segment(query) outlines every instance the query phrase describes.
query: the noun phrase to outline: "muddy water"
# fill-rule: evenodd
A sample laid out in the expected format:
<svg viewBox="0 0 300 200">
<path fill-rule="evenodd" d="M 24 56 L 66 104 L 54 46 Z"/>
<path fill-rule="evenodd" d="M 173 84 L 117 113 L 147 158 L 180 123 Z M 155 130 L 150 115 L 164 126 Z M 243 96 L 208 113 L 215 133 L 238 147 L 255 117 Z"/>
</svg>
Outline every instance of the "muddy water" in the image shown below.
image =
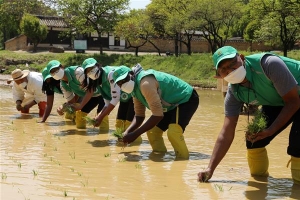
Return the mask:
<svg viewBox="0 0 300 200">
<path fill-rule="evenodd" d="M 123 149 L 110 133 L 114 130 L 115 109 L 110 116 L 110 132 L 98 134 L 97 128 L 89 127 L 85 130 L 77 130 L 72 122 L 66 121 L 53 110 L 52 114 L 44 124 L 37 123 L 39 119 L 37 107 L 32 109 L 33 114 L 27 115 L 18 114 L 13 103 L 10 87 L 0 87 L 0 114 L 1 119 L 0 130 L 0 146 L 1 200 L 11 200 L 28 199 L 32 200 L 67 199 L 197 199 L 300 199 L 300 187 L 294 186 L 290 178 L 290 170 L 285 166 L 290 157 L 286 155 L 286 148 L 288 141 L 288 131 L 284 132 L 273 141 L 268 147 L 270 162 L 270 177 L 258 181 L 250 177 L 245 155 L 244 136 L 243 131 L 247 120 L 247 116 L 241 116 L 235 139 L 228 153 L 215 172 L 213 177 L 209 183 L 197 183 L 197 173 L 207 166 L 217 136 L 221 127 L 223 119 L 223 97 L 219 91 L 197 91 L 200 95 L 200 106 L 185 133 L 186 142 L 190 151 L 190 159 L 186 161 L 174 161 L 174 152 L 165 135 L 165 142 L 169 152 L 164 155 L 152 154 L 150 146 L 145 135 L 143 135 L 143 144 L 130 146 Z M 57 95 L 54 108 L 63 102 L 62 96 Z M 89 116 L 94 116 L 93 111 Z"/>
</svg>

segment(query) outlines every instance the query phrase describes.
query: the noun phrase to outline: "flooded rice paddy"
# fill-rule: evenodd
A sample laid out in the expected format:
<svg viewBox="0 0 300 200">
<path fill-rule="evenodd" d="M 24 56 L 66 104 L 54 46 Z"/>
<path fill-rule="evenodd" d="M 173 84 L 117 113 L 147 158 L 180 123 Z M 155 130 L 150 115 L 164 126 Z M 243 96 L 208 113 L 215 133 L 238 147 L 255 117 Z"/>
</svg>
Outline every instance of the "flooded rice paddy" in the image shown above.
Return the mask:
<svg viewBox="0 0 300 200">
<path fill-rule="evenodd" d="M 286 153 L 286 149 L 288 142 L 288 131 L 281 133 L 267 148 L 270 160 L 269 177 L 260 179 L 250 178 L 246 157 L 246 150 L 244 142 L 244 133 L 247 117 L 241 116 L 234 141 L 229 151 L 216 170 L 214 175 L 208 183 L 197 183 L 197 173 L 207 167 L 214 144 L 223 122 L 223 97 L 220 91 L 213 91 L 199 90 L 200 100 L 200 105 L 185 133 L 185 139 L 190 152 L 190 159 L 186 161 L 175 161 L 174 151 L 164 133 L 164 138 L 168 151 L 165 155 L 153 154 L 145 133 L 142 135 L 143 141 L 141 145 L 133 145 L 123 148 L 111 134 L 114 129 L 116 109 L 109 116 L 111 130 L 107 133 L 99 133 L 97 128 L 89 127 L 83 130 L 77 130 L 73 122 L 67 121 L 56 113 L 56 107 L 64 101 L 61 95 L 56 95 L 54 108 L 46 123 L 38 123 L 38 110 L 35 106 L 29 115 L 21 115 L 15 109 L 10 87 L 0 87 L 0 174 L 1 200 L 47 200 L 74 199 L 78 200 L 89 199 L 126 199 L 130 200 L 141 199 L 185 199 L 222 199 L 226 200 L 231 199 L 300 199 L 300 186 L 293 185 L 290 173 L 290 169 L 286 167 L 289 157 Z M 92 112 L 88 116 L 93 117 L 96 112 Z"/>
</svg>

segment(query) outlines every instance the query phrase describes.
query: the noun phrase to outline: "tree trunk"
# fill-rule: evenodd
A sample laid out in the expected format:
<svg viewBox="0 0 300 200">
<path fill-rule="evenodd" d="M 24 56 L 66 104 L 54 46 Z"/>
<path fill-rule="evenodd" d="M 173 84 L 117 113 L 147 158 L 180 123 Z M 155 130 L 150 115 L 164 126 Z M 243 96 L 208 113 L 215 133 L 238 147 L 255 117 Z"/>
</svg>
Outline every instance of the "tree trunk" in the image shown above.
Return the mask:
<svg viewBox="0 0 300 200">
<path fill-rule="evenodd" d="M 158 52 L 159 56 L 161 56 L 161 54 L 160 50 L 153 42 L 149 40 L 148 42 L 153 45 L 153 46 Z"/>
</svg>

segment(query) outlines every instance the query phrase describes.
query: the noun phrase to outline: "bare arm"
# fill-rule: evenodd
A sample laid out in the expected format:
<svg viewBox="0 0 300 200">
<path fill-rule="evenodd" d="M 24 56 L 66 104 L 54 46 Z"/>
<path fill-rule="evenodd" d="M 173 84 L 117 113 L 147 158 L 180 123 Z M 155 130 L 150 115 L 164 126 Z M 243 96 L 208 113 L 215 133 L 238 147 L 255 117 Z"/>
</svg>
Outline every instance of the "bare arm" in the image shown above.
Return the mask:
<svg viewBox="0 0 300 200">
<path fill-rule="evenodd" d="M 231 145 L 234 138 L 236 125 L 238 120 L 238 116 L 229 117 L 225 116 L 224 123 L 220 133 L 215 144 L 211 158 L 208 166 L 207 169 L 198 173 L 198 180 L 202 182 L 202 181 L 206 181 L 210 179 L 212 176 L 216 168 L 219 164 L 226 154 Z"/>
<path fill-rule="evenodd" d="M 54 99 L 54 95 L 47 95 L 47 104 L 46 109 L 43 116 L 41 121 L 39 122 L 45 122 L 50 114 L 53 106 Z"/>
<path fill-rule="evenodd" d="M 288 92 L 288 93 L 283 96 L 283 101 L 284 99 L 285 104 L 283 108 L 275 120 L 271 125 L 271 126 L 263 131 L 258 133 L 255 138 L 251 141 L 254 142 L 263 139 L 274 134 L 275 133 L 286 124 L 300 107 L 300 100 L 297 86 L 293 88 Z M 251 140 L 252 139 L 248 138 L 249 139 Z"/>
</svg>

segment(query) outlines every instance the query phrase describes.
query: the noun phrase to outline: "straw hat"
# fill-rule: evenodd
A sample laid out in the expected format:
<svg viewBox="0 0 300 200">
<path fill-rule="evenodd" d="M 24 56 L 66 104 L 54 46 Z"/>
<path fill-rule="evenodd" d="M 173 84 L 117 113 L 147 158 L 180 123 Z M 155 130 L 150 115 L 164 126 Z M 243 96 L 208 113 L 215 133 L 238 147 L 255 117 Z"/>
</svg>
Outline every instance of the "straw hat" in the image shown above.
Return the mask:
<svg viewBox="0 0 300 200">
<path fill-rule="evenodd" d="M 26 77 L 31 72 L 28 70 L 23 70 L 23 71 L 19 69 L 16 69 L 11 73 L 12 79 L 9 80 L 13 81 L 12 80 L 14 81 L 22 79 Z"/>
</svg>

